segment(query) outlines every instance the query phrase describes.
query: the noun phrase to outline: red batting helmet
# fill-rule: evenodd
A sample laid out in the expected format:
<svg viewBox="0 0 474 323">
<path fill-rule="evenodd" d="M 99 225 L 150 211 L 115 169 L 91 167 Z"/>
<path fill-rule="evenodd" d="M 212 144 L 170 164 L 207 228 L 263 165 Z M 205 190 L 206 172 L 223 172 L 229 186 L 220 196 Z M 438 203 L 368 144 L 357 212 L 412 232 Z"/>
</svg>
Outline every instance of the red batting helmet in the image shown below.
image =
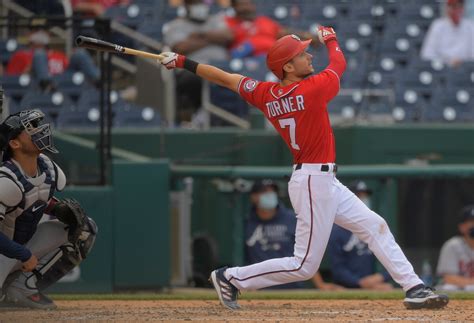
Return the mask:
<svg viewBox="0 0 474 323">
<path fill-rule="evenodd" d="M 311 40 L 302 41 L 297 35 L 291 34 L 278 39 L 269 51 L 266 60 L 267 66 L 280 80 L 283 79 L 283 66 L 294 57 L 303 51 L 308 47 Z"/>
</svg>

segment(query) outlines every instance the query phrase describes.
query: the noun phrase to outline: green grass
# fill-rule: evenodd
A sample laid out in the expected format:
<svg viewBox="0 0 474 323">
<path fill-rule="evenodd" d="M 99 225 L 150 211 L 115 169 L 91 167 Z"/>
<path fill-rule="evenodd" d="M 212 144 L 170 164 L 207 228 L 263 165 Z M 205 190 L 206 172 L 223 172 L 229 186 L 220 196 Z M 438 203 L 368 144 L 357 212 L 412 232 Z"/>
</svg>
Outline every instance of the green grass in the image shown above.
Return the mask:
<svg viewBox="0 0 474 323">
<path fill-rule="evenodd" d="M 243 292 L 239 299 L 269 300 L 273 299 L 302 300 L 306 300 L 343 299 L 369 300 L 384 299 L 404 299 L 404 294 L 401 290 L 397 291 L 383 292 L 363 291 L 355 290 L 327 292 L 308 289 L 310 290 L 270 291 L 263 291 Z M 55 294 L 49 295 L 56 300 L 213 300 L 218 298 L 212 289 L 174 289 L 157 293 L 149 292 L 137 292 L 104 294 Z M 474 300 L 474 293 L 464 292 L 451 292 L 447 293 L 451 299 L 462 300 Z"/>
</svg>

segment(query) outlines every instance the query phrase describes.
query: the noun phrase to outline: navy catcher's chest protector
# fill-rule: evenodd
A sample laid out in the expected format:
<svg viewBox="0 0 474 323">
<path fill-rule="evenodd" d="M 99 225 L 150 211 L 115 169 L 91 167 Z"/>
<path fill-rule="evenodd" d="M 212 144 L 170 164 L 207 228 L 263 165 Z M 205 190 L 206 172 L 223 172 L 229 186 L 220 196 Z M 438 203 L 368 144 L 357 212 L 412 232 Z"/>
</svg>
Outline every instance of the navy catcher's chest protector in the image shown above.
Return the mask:
<svg viewBox="0 0 474 323">
<path fill-rule="evenodd" d="M 22 191 L 23 195 L 22 200 L 17 207 L 12 208 L 7 211 L 6 217 L 13 217 L 15 220 L 13 240 L 20 244 L 24 244 L 31 239 L 36 230 L 38 224 L 43 215 L 46 208 L 55 191 L 57 177 L 54 168 L 53 164 L 49 159 L 39 156 L 38 163 L 39 175 L 33 179 L 29 179 L 25 176 L 17 165 L 11 161 L 5 161 L 0 169 L 2 173 L 9 177 L 18 184 Z"/>
</svg>

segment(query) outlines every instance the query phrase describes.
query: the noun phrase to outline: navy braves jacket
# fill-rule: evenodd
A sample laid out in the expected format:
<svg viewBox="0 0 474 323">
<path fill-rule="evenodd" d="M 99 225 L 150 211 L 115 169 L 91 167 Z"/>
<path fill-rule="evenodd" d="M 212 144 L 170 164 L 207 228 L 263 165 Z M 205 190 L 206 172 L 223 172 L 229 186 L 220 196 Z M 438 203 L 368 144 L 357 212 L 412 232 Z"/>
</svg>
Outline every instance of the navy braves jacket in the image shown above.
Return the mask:
<svg viewBox="0 0 474 323">
<path fill-rule="evenodd" d="M 349 231 L 337 225 L 334 225 L 330 237 L 328 249 L 330 257 L 331 268 L 334 282 L 349 288 L 359 288 L 360 286 L 358 282 L 360 279 L 376 272 L 376 258 L 366 244 Z M 391 278 L 386 271 L 382 273 L 386 281 Z"/>
<path fill-rule="evenodd" d="M 270 221 L 263 221 L 258 218 L 255 207 L 252 208 L 249 216 L 245 224 L 245 258 L 246 264 L 252 264 L 274 258 L 289 257 L 293 256 L 294 250 L 296 223 L 296 217 L 293 211 L 287 208 L 279 202 L 275 216 Z M 274 288 L 300 288 L 305 285 L 301 282 L 297 282 L 276 286 Z"/>
</svg>

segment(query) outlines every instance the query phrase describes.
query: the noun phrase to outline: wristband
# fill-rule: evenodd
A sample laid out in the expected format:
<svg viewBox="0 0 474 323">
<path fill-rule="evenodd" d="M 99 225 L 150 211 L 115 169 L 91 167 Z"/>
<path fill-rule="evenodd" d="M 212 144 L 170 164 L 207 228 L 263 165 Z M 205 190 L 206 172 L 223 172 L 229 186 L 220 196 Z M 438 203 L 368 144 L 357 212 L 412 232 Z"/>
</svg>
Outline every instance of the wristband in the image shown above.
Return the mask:
<svg viewBox="0 0 474 323">
<path fill-rule="evenodd" d="M 195 74 L 196 74 L 198 63 L 188 58 L 185 58 L 183 68 Z"/>
</svg>

